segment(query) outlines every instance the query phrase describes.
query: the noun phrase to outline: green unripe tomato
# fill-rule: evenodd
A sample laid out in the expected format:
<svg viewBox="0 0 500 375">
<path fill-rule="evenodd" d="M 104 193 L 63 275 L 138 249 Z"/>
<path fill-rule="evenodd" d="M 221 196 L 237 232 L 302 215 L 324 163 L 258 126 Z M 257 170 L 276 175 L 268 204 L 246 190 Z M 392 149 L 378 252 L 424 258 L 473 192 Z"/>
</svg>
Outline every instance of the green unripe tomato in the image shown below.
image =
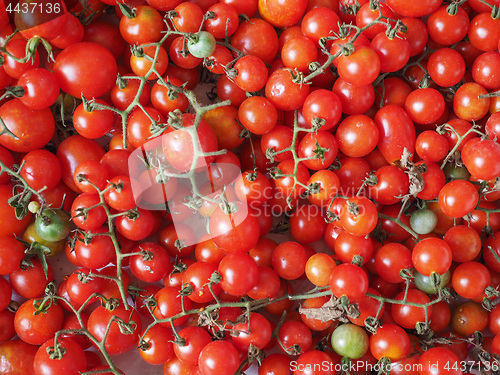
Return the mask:
<svg viewBox="0 0 500 375">
<path fill-rule="evenodd" d="M 188 41 L 187 46 L 190 53 L 194 56 L 198 58 L 205 58 L 211 56 L 215 50 L 216 46 L 216 41 L 213 35 L 208 32 L 204 31 L 199 32 L 188 37 Z"/>
<path fill-rule="evenodd" d="M 62 240 L 68 236 L 71 228 L 70 221 L 70 216 L 65 211 L 58 209 L 53 209 L 49 208 L 44 210 L 35 220 L 35 228 L 38 235 L 46 241 L 54 242 Z"/>
<path fill-rule="evenodd" d="M 369 348 L 369 339 L 367 333 L 362 327 L 352 324 L 344 324 L 337 327 L 332 334 L 331 339 L 332 347 L 337 354 L 353 359 L 357 359 L 365 355 Z"/>
<path fill-rule="evenodd" d="M 438 292 L 437 288 L 433 284 L 431 279 L 429 276 L 425 276 L 416 271 L 414 273 L 414 282 L 417 288 L 423 292 L 427 294 L 434 294 Z M 442 288 L 446 286 L 450 282 L 451 274 L 450 269 L 442 275 L 440 275 L 441 279 L 440 283 Z"/>
<path fill-rule="evenodd" d="M 432 232 L 435 228 L 437 224 L 438 219 L 436 214 L 432 210 L 426 209 L 416 211 L 411 215 L 410 220 L 410 226 L 416 233 L 421 234 L 427 234 Z"/>
<path fill-rule="evenodd" d="M 443 170 L 445 174 L 446 179 L 446 183 L 447 182 L 454 180 L 466 180 L 468 181 L 470 179 L 471 175 L 465 166 L 456 166 L 455 163 L 447 163 L 444 168 Z"/>
</svg>

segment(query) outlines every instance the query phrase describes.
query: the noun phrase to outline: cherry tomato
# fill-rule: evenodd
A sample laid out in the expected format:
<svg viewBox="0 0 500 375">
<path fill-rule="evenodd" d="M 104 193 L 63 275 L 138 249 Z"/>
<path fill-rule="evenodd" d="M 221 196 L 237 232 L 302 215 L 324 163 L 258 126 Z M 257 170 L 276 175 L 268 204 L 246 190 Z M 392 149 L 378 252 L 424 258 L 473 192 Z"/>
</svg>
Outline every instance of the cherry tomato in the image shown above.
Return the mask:
<svg viewBox="0 0 500 375">
<path fill-rule="evenodd" d="M 89 316 L 88 325 L 88 330 L 93 336 L 99 340 L 105 339 L 104 344 L 109 354 L 121 354 L 129 351 L 137 345 L 137 338 L 142 330 L 142 325 L 140 317 L 135 309 L 127 309 L 121 304 L 111 311 L 102 306 L 97 307 Z M 105 337 L 106 328 L 113 317 L 117 317 L 124 321 L 122 322 L 128 325 L 128 330 L 129 334 L 125 334 L 116 320 L 111 324 L 108 334 Z"/>
<path fill-rule="evenodd" d="M 99 97 L 108 92 L 114 85 L 117 72 L 117 67 L 115 59 L 109 50 L 96 43 L 81 42 L 70 45 L 59 54 L 54 65 L 54 73 L 59 83 L 62 90 L 75 97 L 79 98 L 83 95 L 86 98 L 90 99 Z"/>
</svg>

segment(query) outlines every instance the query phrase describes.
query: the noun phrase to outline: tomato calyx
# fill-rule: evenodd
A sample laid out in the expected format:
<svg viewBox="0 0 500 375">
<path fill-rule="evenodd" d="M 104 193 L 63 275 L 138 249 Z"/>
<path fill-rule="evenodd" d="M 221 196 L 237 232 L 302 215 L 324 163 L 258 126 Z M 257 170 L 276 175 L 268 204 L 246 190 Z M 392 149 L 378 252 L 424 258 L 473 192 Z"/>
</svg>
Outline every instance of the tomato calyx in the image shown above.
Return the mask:
<svg viewBox="0 0 500 375">
<path fill-rule="evenodd" d="M 142 47 L 137 45 L 133 45 L 132 47 L 131 45 L 131 52 L 134 57 L 139 58 L 145 58 L 146 55 L 143 48 Z"/>
<path fill-rule="evenodd" d="M 361 268 L 362 268 L 363 264 L 364 264 L 364 260 L 362 256 L 358 254 L 354 256 L 351 262 L 351 264 L 355 265 Z"/>
<path fill-rule="evenodd" d="M 213 35 L 206 31 L 200 31 L 196 33 L 192 33 L 187 36 L 187 46 L 190 53 L 194 56 L 198 58 L 206 58 L 211 56 L 214 52 L 216 48 L 216 41 Z"/>
<path fill-rule="evenodd" d="M 193 286 L 189 283 L 184 283 L 186 284 L 183 284 L 180 291 L 180 295 L 184 297 L 187 297 L 193 294 L 194 290 Z"/>
<path fill-rule="evenodd" d="M 350 213 L 353 217 L 357 217 L 359 214 L 360 212 L 359 207 L 360 206 L 355 203 L 349 200 L 347 200 L 347 206 L 349 215 Z"/>
<path fill-rule="evenodd" d="M 21 86 L 14 86 L 10 87 L 7 87 L 5 92 L 3 95 L 3 97 L 8 98 L 6 97 L 20 98 L 24 96 L 25 94 L 25 89 Z"/>
<path fill-rule="evenodd" d="M 43 38 L 38 37 L 34 37 L 29 39 L 26 47 L 26 54 L 24 58 L 24 62 L 31 60 L 34 63 L 37 53 L 37 49 L 40 43 L 42 44 L 48 55 L 48 60 L 55 61 L 52 51 L 52 45 L 48 41 Z"/>
<path fill-rule="evenodd" d="M 141 339 L 138 346 L 138 349 L 142 351 L 146 351 L 151 348 L 152 345 L 148 342 L 142 339 Z"/>
<path fill-rule="evenodd" d="M 39 236 L 46 241 L 55 242 L 62 240 L 69 235 L 71 228 L 69 223 L 70 215 L 66 212 L 64 210 L 47 208 L 40 213 L 40 211 L 37 212 L 37 217 L 35 220 L 35 228 Z"/>
<path fill-rule="evenodd" d="M 33 300 L 33 306 L 35 310 L 34 314 L 35 316 L 41 314 L 46 314 L 48 310 L 55 302 L 53 296 L 49 296 L 42 299 L 37 299 Z"/>
<path fill-rule="evenodd" d="M 146 250 L 141 247 L 138 248 L 140 248 L 140 252 L 137 254 L 141 255 L 143 261 L 152 261 L 154 257 L 153 252 Z"/>
<path fill-rule="evenodd" d="M 32 258 L 37 257 L 40 261 L 46 278 L 48 278 L 48 264 L 46 258 L 51 252 L 51 249 L 35 241 L 30 244 L 24 242 L 24 241 L 18 240 L 23 243 L 28 247 L 25 252 L 28 255 L 21 261 L 21 269 L 25 270 L 33 268 L 34 266 L 31 260 Z"/>
<path fill-rule="evenodd" d="M 82 284 L 86 284 L 94 280 L 94 276 L 91 275 L 83 272 L 78 271 L 78 281 L 82 283 Z"/>
<path fill-rule="evenodd" d="M 179 16 L 178 12 L 177 12 L 174 10 L 170 10 L 165 13 L 165 18 L 167 18 L 171 20 Z"/>
<path fill-rule="evenodd" d="M 377 185 L 379 181 L 377 177 L 374 173 L 370 172 L 367 176 L 363 182 L 365 185 L 369 186 L 373 186 Z"/>
<path fill-rule="evenodd" d="M 310 83 L 305 81 L 305 79 L 304 74 L 296 69 L 296 68 L 292 70 L 288 68 L 284 70 L 290 71 L 289 72 L 291 77 L 291 81 L 296 84 L 300 85 L 301 88 L 303 84 L 310 84 Z"/>
<path fill-rule="evenodd" d="M 446 9 L 447 13 L 451 16 L 455 16 L 456 15 L 461 4 L 462 4 L 466 1 L 461 0 L 459 1 L 454 1 L 449 4 Z"/>
<path fill-rule="evenodd" d="M 407 27 L 403 24 L 401 20 L 398 20 L 393 28 L 389 26 L 386 32 L 386 36 L 391 40 L 395 38 L 396 37 L 398 32 L 406 33 Z"/>
<path fill-rule="evenodd" d="M 132 19 L 136 18 L 137 14 L 137 9 L 126 4 L 121 2 L 118 2 L 118 4 L 119 8 L 123 15 L 129 19 Z"/>
<path fill-rule="evenodd" d="M 46 349 L 47 354 L 48 354 L 50 359 L 53 360 L 59 360 L 63 358 L 63 357 L 66 353 L 66 349 L 56 340 L 54 346 L 48 346 Z"/>
<path fill-rule="evenodd" d="M 309 62 L 308 68 L 308 72 L 311 73 L 312 73 L 320 69 L 321 68 L 321 64 L 319 62 L 315 61 L 314 61 L 310 63 Z"/>
<path fill-rule="evenodd" d="M 322 126 L 323 126 L 326 124 L 326 120 L 324 118 L 318 117 L 314 117 L 311 122 L 312 124 L 312 128 L 313 132 L 320 130 Z M 329 151 L 329 149 L 321 149 L 318 151 L 322 151 L 323 153 Z M 317 145 L 319 146 L 318 142 Z"/>
<path fill-rule="evenodd" d="M 350 3 L 342 3 L 340 6 L 342 13 L 344 13 L 348 15 L 356 15 L 361 7 L 361 6 L 356 0 L 354 3 L 348 2 Z"/>
<path fill-rule="evenodd" d="M 369 6 L 370 10 L 375 11 L 379 9 L 379 0 L 370 0 L 369 2 Z"/>
</svg>

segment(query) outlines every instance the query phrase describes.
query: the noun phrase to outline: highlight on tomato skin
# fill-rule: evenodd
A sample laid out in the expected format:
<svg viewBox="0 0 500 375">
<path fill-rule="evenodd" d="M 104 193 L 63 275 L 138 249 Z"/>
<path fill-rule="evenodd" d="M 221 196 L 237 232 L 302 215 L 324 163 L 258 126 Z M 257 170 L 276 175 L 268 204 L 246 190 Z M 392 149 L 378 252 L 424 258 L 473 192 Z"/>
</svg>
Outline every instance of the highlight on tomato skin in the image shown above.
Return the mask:
<svg viewBox="0 0 500 375">
<path fill-rule="evenodd" d="M 0 373 L 10 375 L 32 372 L 37 375 L 160 372 L 166 375 L 303 375 L 392 373 L 411 375 L 488 373 L 500 354 L 500 99 L 500 0 L 439 1 L 365 0 L 46 0 L 10 0 L 0 5 Z"/>
</svg>

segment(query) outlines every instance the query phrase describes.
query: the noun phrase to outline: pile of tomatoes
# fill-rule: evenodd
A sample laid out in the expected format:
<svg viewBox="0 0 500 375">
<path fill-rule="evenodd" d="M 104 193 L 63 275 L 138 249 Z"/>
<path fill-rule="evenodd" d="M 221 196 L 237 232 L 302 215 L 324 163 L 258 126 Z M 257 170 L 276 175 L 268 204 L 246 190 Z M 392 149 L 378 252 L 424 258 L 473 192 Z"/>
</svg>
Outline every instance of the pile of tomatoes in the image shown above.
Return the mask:
<svg viewBox="0 0 500 375">
<path fill-rule="evenodd" d="M 115 356 L 134 352 L 165 375 L 313 375 L 381 373 L 431 375 L 500 371 L 500 191 L 500 0 L 385 0 L 119 0 L 50 0 L 43 2 L 20 0 L 0 4 L 0 349 L 0 374 L 125 374 Z M 67 263 L 62 280 L 53 269 Z"/>
</svg>

